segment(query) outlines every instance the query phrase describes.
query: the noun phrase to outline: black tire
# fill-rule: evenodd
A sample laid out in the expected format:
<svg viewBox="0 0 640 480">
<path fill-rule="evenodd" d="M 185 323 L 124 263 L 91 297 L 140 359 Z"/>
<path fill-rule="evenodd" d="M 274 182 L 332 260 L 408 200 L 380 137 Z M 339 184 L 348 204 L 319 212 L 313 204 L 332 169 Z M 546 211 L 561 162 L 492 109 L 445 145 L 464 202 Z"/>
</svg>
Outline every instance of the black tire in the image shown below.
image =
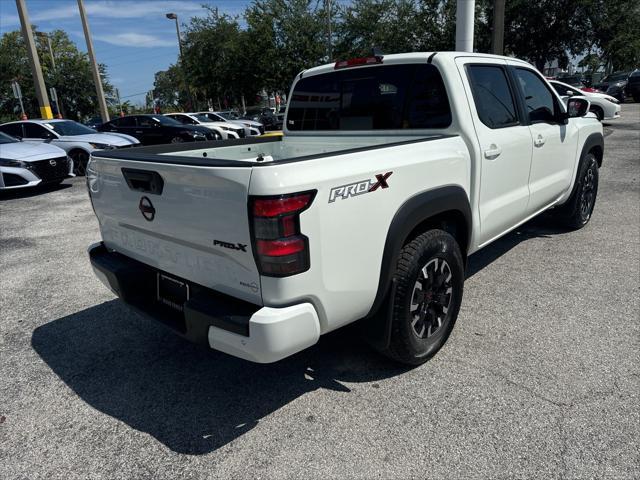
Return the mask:
<svg viewBox="0 0 640 480">
<path fill-rule="evenodd" d="M 76 175 L 81 176 L 85 176 L 88 162 L 89 158 L 89 154 L 83 150 L 73 150 L 69 153 L 69 157 L 73 160 L 74 164 L 73 171 Z"/>
<path fill-rule="evenodd" d="M 640 94 L 634 94 L 633 97 L 634 102 L 638 103 L 639 101 L 640 103 Z"/>
<path fill-rule="evenodd" d="M 462 299 L 464 279 L 464 263 L 460 249 L 455 239 L 444 230 L 431 230 L 422 234 L 403 247 L 399 257 L 394 276 L 396 287 L 393 297 L 390 346 L 384 353 L 396 361 L 411 365 L 419 365 L 431 358 L 444 344 L 452 330 L 458 315 Z"/>
<path fill-rule="evenodd" d="M 592 106 L 590 109 L 590 111 L 594 113 L 599 121 L 603 122 L 602 121 L 604 118 L 604 112 L 602 108 L 598 106 Z"/>
<path fill-rule="evenodd" d="M 563 226 L 576 230 L 584 227 L 590 221 L 595 205 L 597 195 L 599 179 L 599 169 L 597 159 L 593 153 L 588 153 L 581 162 L 579 167 L 573 192 L 568 201 L 560 207 L 552 212 L 556 218 Z"/>
</svg>

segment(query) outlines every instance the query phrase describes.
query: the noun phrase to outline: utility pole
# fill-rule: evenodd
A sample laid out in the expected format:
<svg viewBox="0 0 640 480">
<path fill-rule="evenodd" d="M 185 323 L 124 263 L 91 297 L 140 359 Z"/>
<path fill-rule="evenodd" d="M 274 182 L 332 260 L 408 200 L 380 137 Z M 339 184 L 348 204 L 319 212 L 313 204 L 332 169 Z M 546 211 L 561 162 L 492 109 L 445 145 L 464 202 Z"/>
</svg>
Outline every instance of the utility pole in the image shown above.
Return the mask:
<svg viewBox="0 0 640 480">
<path fill-rule="evenodd" d="M 325 6 L 327 13 L 327 30 L 328 34 L 327 41 L 327 53 L 328 57 L 327 61 L 331 63 L 332 57 L 332 33 L 331 16 L 332 0 L 325 0 Z"/>
<path fill-rule="evenodd" d="M 499 55 L 503 55 L 504 51 L 504 24 L 505 4 L 505 0 L 494 0 L 493 5 L 493 22 L 492 35 L 491 50 L 493 54 Z"/>
<path fill-rule="evenodd" d="M 25 0 L 16 0 L 16 4 L 20 19 L 23 37 L 26 45 L 37 97 L 39 104 L 41 117 L 44 119 L 52 119 L 53 117 L 43 77 L 38 54 L 36 48 L 25 2 Z"/>
<path fill-rule="evenodd" d="M 123 117 L 124 115 L 122 108 L 122 106 L 118 88 L 116 88 L 115 91 L 117 99 L 119 109 L 119 113 L 120 117 Z"/>
<path fill-rule="evenodd" d="M 92 69 L 93 77 L 96 89 L 97 99 L 99 106 L 102 120 L 105 123 L 110 120 L 99 71 L 98 65 L 96 61 L 93 45 L 90 33 L 85 10 L 83 0 L 77 0 L 87 46 L 88 53 Z"/>
<path fill-rule="evenodd" d="M 456 25 L 456 51 L 473 52 L 474 28 L 475 6 L 475 0 L 457 0 Z"/>
</svg>

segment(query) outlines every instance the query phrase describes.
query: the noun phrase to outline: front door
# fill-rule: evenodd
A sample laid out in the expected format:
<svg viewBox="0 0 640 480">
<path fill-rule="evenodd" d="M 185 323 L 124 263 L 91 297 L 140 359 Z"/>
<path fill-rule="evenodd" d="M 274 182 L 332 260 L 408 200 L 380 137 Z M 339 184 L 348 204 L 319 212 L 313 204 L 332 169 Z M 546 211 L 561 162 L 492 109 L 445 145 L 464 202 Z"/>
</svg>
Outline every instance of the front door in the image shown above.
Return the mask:
<svg viewBox="0 0 640 480">
<path fill-rule="evenodd" d="M 514 91 L 508 75 L 506 62 L 492 59 L 460 58 L 457 61 L 464 83 L 480 150 L 479 166 L 481 179 L 479 193 L 479 203 L 480 229 L 479 244 L 484 244 L 498 236 L 527 217 L 527 208 L 529 200 L 529 173 L 532 151 L 532 141 L 529 127 L 521 123 L 516 105 Z"/>
<path fill-rule="evenodd" d="M 524 99 L 526 111 L 529 118 L 531 135 L 533 140 L 533 151 L 529 183 L 530 195 L 529 212 L 534 213 L 544 208 L 555 201 L 564 194 L 571 183 L 577 154 L 578 130 L 575 119 L 566 124 L 559 120 L 563 111 L 558 98 L 542 79 L 540 75 L 532 69 L 518 66 L 513 69 L 514 74 Z"/>
</svg>

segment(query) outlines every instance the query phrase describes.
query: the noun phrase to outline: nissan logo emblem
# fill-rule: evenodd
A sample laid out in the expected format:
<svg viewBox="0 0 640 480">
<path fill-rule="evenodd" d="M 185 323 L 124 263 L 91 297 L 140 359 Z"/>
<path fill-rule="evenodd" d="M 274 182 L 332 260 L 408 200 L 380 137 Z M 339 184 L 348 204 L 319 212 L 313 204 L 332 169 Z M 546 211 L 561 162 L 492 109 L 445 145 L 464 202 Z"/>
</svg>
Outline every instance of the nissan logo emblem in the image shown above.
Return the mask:
<svg viewBox="0 0 640 480">
<path fill-rule="evenodd" d="M 139 205 L 139 209 L 146 221 L 154 221 L 156 211 L 152 203 L 148 197 L 144 196 L 140 200 Z"/>
<path fill-rule="evenodd" d="M 50 161 L 49 159 L 49 164 L 54 167 L 58 164 L 57 163 L 56 160 L 51 159 Z"/>
</svg>

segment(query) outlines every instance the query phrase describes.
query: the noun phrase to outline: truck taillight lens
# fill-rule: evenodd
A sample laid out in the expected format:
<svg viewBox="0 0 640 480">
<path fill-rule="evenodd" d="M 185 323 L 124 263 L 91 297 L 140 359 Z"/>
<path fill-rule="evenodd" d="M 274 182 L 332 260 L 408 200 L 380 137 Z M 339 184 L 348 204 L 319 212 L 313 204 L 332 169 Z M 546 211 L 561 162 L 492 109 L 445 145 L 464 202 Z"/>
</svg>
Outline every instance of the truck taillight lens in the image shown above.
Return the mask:
<svg viewBox="0 0 640 480">
<path fill-rule="evenodd" d="M 308 238 L 300 233 L 300 214 L 310 206 L 316 192 L 311 191 L 287 195 L 273 196 L 250 196 L 250 210 L 252 225 L 253 250 L 260 273 L 265 276 L 282 277 L 297 274 L 308 270 L 310 266 Z"/>
</svg>

